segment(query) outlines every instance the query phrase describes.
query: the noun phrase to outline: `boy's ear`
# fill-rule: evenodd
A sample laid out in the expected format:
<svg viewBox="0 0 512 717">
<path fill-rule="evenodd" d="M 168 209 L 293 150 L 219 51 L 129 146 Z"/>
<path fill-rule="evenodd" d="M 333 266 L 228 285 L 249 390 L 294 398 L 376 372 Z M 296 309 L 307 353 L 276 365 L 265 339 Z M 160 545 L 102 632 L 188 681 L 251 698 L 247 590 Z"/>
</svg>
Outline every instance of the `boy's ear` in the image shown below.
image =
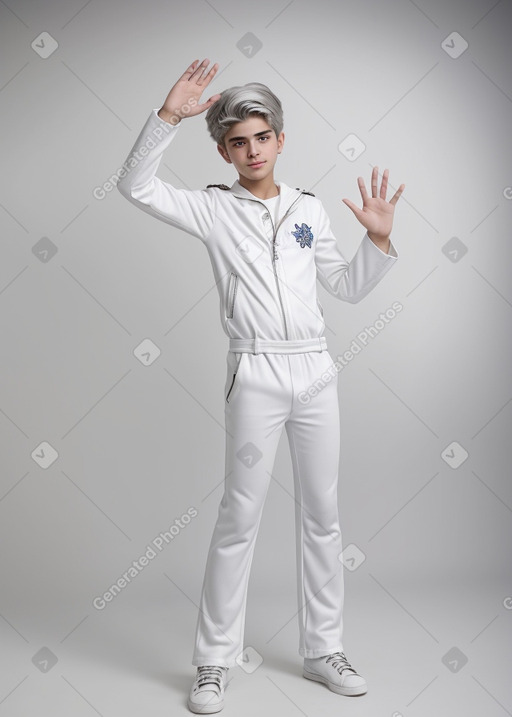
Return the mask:
<svg viewBox="0 0 512 717">
<path fill-rule="evenodd" d="M 284 144 L 285 135 L 283 131 L 282 130 L 277 139 L 278 155 L 282 151 Z"/>
<path fill-rule="evenodd" d="M 220 144 L 217 144 L 217 148 L 222 157 L 224 158 L 226 162 L 231 163 L 233 163 L 232 162 L 224 146 Z"/>
</svg>

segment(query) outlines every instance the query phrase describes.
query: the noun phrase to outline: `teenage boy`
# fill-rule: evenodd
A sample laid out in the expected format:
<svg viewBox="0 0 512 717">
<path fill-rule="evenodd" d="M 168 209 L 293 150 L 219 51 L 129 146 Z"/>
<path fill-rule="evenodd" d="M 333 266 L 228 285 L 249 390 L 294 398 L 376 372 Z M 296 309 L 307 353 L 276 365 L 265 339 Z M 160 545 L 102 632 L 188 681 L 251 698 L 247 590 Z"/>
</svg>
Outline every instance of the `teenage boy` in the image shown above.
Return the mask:
<svg viewBox="0 0 512 717">
<path fill-rule="evenodd" d="M 348 199 L 343 199 L 367 231 L 351 262 L 347 262 L 340 251 L 321 202 L 310 192 L 294 189 L 274 179 L 274 166 L 284 144 L 281 101 L 264 85 L 256 83 L 230 88 L 200 104 L 200 97 L 219 69 L 206 58 L 201 64 L 196 59 L 172 87 L 161 109 L 153 109 L 126 161 L 118 187 L 123 196 L 149 214 L 200 239 L 208 250 L 219 293 L 223 328 L 229 338 L 224 396 L 226 439 L 225 487 L 207 557 L 192 662 L 198 668 L 187 703 L 192 713 L 213 713 L 222 710 L 228 670 L 242 657 L 247 590 L 254 547 L 280 435 L 285 425 L 292 458 L 296 507 L 297 573 L 299 640 L 299 654 L 304 657 L 303 677 L 321 682 L 340 695 L 363 695 L 367 684 L 346 659 L 342 642 L 343 574 L 339 556 L 342 550 L 337 494 L 340 438 L 337 374 L 326 345 L 322 307 L 317 299 L 316 279 L 336 298 L 354 303 L 366 296 L 396 261 L 398 255 L 390 240 L 394 208 L 405 186 L 401 185 L 390 201 L 386 201 L 388 170 L 384 172 L 379 192 L 377 166 L 371 174 L 372 196 L 368 196 L 363 179 L 357 178 L 364 206 L 360 209 Z M 155 176 L 163 153 L 178 132 L 181 119 L 205 112 L 208 129 L 223 159 L 234 166 L 239 176 L 232 186 L 210 185 L 204 190 L 179 190 Z"/>
</svg>

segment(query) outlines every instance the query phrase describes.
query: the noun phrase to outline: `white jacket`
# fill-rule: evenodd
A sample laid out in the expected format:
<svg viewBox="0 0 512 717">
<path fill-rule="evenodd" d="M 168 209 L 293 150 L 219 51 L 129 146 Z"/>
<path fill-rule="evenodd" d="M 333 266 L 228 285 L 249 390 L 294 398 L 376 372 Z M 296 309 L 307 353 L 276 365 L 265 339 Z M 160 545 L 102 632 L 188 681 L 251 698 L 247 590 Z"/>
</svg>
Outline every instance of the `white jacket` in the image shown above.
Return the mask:
<svg viewBox="0 0 512 717">
<path fill-rule="evenodd" d="M 178 189 L 155 176 L 164 151 L 179 131 L 180 124 L 173 126 L 157 116 L 158 109 L 153 109 L 118 175 L 117 187 L 123 196 L 149 214 L 200 239 L 208 250 L 220 298 L 221 324 L 228 337 L 238 339 L 295 340 L 316 339 L 324 333 L 323 309 L 317 298 L 317 278 L 330 294 L 344 301 L 357 302 L 369 293 L 396 261 L 398 255 L 392 244 L 388 254 L 381 251 L 365 234 L 352 260 L 348 262 L 340 252 L 321 201 L 309 193 L 276 182 L 280 188 L 280 220 L 276 229 L 265 205 L 236 180 L 230 189 L 214 186 L 201 190 Z"/>
</svg>

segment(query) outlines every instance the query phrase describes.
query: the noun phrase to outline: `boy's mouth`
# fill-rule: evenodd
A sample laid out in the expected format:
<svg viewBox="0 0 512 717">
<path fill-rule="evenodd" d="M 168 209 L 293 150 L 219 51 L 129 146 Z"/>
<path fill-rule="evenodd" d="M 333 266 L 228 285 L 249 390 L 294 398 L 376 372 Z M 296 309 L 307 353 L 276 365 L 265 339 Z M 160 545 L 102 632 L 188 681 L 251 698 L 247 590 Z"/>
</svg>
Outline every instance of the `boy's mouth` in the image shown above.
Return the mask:
<svg viewBox="0 0 512 717">
<path fill-rule="evenodd" d="M 265 164 L 265 161 L 261 161 L 259 162 L 253 163 L 248 165 L 249 167 L 254 168 L 258 168 L 264 164 Z"/>
</svg>

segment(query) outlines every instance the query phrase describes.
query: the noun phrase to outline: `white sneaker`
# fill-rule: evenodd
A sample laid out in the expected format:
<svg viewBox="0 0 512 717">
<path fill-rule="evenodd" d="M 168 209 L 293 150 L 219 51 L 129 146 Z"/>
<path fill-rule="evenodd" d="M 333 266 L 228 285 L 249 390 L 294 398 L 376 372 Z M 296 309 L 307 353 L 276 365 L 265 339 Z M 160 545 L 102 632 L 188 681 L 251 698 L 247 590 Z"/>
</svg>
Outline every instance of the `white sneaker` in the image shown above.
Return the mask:
<svg viewBox="0 0 512 717">
<path fill-rule="evenodd" d="M 367 691 L 367 684 L 363 677 L 360 676 L 347 660 L 343 652 L 337 652 L 317 658 L 304 658 L 303 676 L 308 679 L 324 683 L 332 691 L 338 694 L 350 696 L 365 694 Z"/>
<path fill-rule="evenodd" d="M 208 665 L 204 666 L 198 666 L 195 679 L 189 694 L 188 703 L 188 708 L 193 712 L 199 714 L 209 714 L 221 711 L 224 706 L 224 693 L 226 685 L 227 674 L 229 668 L 213 665 Z"/>
</svg>

